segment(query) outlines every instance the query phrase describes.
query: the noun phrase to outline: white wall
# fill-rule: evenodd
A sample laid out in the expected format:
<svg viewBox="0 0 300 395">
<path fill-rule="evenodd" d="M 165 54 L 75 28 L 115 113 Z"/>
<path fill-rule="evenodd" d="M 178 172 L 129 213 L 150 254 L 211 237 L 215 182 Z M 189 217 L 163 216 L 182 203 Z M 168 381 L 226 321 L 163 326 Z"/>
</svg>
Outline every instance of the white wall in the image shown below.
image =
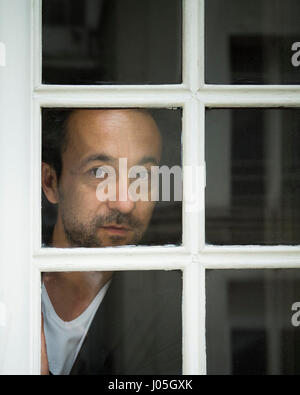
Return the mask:
<svg viewBox="0 0 300 395">
<path fill-rule="evenodd" d="M 6 67 L 0 67 L 0 315 L 0 374 L 30 374 L 31 361 L 30 300 L 30 155 L 30 30 L 30 14 L 31 4 L 30 0 L 0 0 L 0 41 L 6 44 Z"/>
</svg>

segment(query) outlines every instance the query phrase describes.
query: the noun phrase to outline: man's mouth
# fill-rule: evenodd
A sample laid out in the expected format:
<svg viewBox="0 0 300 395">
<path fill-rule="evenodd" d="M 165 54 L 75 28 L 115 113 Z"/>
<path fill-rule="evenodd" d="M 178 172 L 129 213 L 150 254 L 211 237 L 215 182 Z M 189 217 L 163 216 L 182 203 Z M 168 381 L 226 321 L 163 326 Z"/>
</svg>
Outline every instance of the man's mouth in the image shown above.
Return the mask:
<svg viewBox="0 0 300 395">
<path fill-rule="evenodd" d="M 105 231 L 113 235 L 120 235 L 120 236 L 124 235 L 131 230 L 130 229 L 130 228 L 126 226 L 122 225 L 117 225 L 111 224 L 113 225 L 107 225 L 100 227 Z"/>
</svg>

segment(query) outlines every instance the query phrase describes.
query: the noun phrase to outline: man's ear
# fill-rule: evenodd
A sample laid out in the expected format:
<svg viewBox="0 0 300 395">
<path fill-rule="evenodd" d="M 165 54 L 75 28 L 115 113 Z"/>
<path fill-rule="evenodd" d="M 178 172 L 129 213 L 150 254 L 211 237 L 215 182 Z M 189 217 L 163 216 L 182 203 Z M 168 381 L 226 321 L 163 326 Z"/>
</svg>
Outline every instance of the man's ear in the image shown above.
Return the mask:
<svg viewBox="0 0 300 395">
<path fill-rule="evenodd" d="M 57 204 L 59 200 L 58 187 L 57 176 L 55 170 L 48 164 L 44 162 L 42 162 L 42 185 L 43 191 L 45 195 L 49 202 L 53 204 Z"/>
</svg>

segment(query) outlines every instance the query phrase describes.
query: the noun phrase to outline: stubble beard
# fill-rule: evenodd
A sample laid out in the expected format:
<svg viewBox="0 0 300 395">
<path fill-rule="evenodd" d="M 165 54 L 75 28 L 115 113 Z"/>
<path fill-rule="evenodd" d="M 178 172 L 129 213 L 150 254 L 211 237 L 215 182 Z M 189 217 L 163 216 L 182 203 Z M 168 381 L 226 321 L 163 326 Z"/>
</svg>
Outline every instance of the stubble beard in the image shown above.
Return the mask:
<svg viewBox="0 0 300 395">
<path fill-rule="evenodd" d="M 95 217 L 88 223 L 82 223 L 76 214 L 76 210 L 71 207 L 67 208 L 62 195 L 60 198 L 60 213 L 66 237 L 70 247 L 93 248 L 127 245 L 138 245 L 144 233 L 144 228 L 143 223 L 135 218 L 130 214 L 124 214 L 112 209 L 108 215 L 99 215 Z M 111 224 L 128 226 L 132 231 L 132 235 L 129 240 L 125 237 L 113 235 L 107 236 L 108 241 L 102 240 L 98 234 L 100 227 Z"/>
</svg>

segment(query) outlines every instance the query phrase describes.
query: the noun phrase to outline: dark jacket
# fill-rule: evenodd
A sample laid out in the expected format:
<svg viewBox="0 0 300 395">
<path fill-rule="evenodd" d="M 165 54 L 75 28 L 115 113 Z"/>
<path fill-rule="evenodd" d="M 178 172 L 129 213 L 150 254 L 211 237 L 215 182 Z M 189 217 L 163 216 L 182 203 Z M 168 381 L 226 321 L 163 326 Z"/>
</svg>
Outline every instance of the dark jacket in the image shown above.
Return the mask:
<svg viewBox="0 0 300 395">
<path fill-rule="evenodd" d="M 181 272 L 168 271 L 115 272 L 110 286 L 96 314 L 80 351 L 71 371 L 71 375 L 169 375 L 182 374 L 182 316 L 181 312 L 182 300 L 182 283 Z"/>
</svg>

